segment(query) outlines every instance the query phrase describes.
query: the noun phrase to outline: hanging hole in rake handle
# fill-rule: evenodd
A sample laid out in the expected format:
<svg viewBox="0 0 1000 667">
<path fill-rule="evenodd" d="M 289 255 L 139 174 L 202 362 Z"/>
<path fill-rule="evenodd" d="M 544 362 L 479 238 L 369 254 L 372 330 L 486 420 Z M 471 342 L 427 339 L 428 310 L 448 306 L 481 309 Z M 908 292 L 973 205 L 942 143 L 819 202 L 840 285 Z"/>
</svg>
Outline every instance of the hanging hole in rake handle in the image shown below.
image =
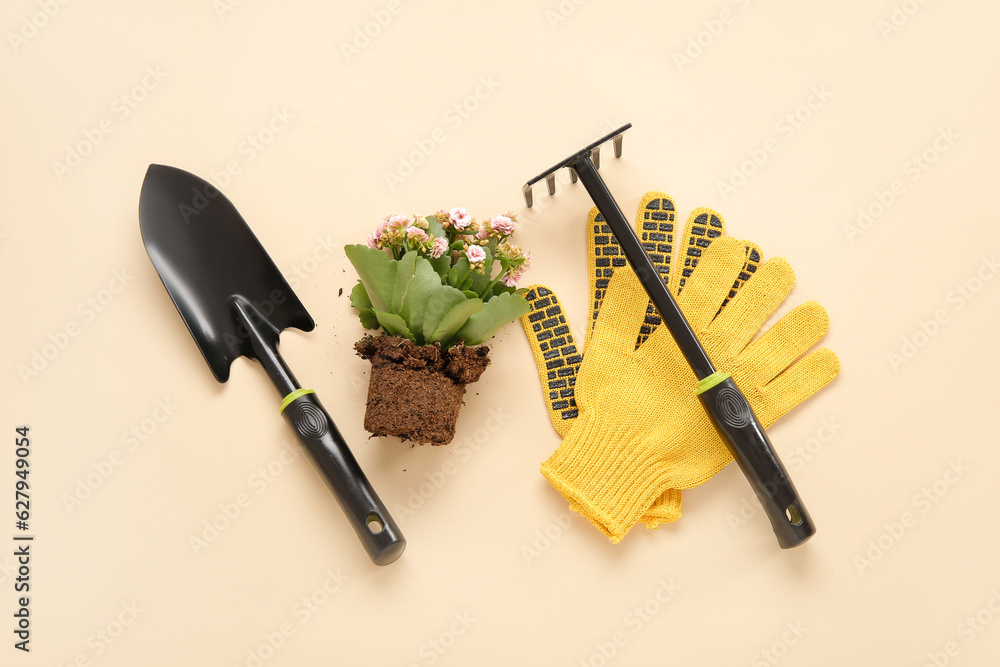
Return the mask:
<svg viewBox="0 0 1000 667">
<path fill-rule="evenodd" d="M 378 534 L 382 532 L 385 526 L 383 521 L 376 513 L 370 513 L 366 518 L 366 524 L 369 531 L 373 534 Z"/>
</svg>

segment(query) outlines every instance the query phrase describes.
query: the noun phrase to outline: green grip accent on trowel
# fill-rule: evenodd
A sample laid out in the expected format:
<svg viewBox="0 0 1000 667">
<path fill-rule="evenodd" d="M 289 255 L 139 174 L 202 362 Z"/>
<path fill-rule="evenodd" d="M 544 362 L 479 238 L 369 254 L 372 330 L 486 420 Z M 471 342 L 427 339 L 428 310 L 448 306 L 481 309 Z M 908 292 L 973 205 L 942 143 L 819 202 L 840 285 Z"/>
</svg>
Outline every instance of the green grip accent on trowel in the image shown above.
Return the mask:
<svg viewBox="0 0 1000 667">
<path fill-rule="evenodd" d="M 279 410 L 279 414 L 283 413 L 286 407 L 299 398 L 305 395 L 317 393 L 313 390 L 300 388 L 285 396 L 282 402 Z"/>
<path fill-rule="evenodd" d="M 695 394 L 699 395 L 705 392 L 729 378 L 731 377 L 730 374 L 722 371 L 717 371 L 700 380 L 699 380 Z"/>
</svg>

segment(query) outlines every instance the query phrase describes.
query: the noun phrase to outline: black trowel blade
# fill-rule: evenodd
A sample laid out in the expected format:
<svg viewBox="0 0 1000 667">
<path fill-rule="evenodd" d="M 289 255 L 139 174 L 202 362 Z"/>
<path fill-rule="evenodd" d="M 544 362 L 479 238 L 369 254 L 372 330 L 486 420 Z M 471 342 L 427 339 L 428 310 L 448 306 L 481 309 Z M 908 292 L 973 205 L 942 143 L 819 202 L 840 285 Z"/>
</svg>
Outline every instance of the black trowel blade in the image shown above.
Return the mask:
<svg viewBox="0 0 1000 667">
<path fill-rule="evenodd" d="M 249 340 L 236 318 L 233 302 L 239 296 L 252 304 L 277 333 L 289 326 L 311 332 L 315 323 L 235 207 L 218 189 L 198 176 L 177 168 L 153 164 L 148 169 L 142 186 L 139 207 L 140 230 L 146 250 L 166 289 L 218 381 L 224 382 L 229 378 L 231 362 L 240 356 L 253 356 Z"/>
</svg>

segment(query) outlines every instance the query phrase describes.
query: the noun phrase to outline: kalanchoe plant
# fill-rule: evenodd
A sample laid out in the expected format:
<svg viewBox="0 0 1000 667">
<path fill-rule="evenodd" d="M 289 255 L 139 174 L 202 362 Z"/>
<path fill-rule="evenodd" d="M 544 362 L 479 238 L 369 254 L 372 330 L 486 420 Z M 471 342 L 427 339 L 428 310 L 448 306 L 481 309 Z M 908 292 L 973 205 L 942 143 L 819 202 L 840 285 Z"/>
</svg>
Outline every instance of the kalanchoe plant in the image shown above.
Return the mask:
<svg viewBox="0 0 1000 667">
<path fill-rule="evenodd" d="M 485 342 L 501 327 L 527 313 L 530 307 L 517 288 L 521 276 L 530 267 L 531 257 L 509 241 L 517 220 L 511 212 L 479 222 L 463 207 L 420 217 L 399 215 L 385 217 L 369 236 L 367 245 L 349 245 L 344 250 L 361 278 L 350 295 L 352 305 L 358 310 L 362 325 L 369 329 L 382 329 L 391 336 L 401 336 L 418 345 L 440 344 L 443 350 L 462 342 L 466 345 L 477 345 Z"/>
</svg>

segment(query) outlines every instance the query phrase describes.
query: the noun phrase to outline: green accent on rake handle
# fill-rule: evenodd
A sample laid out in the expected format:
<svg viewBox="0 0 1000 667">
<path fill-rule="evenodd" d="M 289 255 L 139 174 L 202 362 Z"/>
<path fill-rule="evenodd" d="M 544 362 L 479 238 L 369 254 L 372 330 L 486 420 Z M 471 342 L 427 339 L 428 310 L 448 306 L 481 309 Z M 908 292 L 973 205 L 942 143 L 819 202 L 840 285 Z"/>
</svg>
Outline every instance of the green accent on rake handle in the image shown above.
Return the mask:
<svg viewBox="0 0 1000 667">
<path fill-rule="evenodd" d="M 717 371 L 708 376 L 699 380 L 696 391 L 696 396 L 701 394 L 731 377 L 730 374 L 722 371 Z"/>
<path fill-rule="evenodd" d="M 297 399 L 305 395 L 311 394 L 315 394 L 315 391 L 311 389 L 305 389 L 301 388 L 287 394 L 282 401 L 279 411 L 280 415 L 286 407 Z"/>
</svg>

